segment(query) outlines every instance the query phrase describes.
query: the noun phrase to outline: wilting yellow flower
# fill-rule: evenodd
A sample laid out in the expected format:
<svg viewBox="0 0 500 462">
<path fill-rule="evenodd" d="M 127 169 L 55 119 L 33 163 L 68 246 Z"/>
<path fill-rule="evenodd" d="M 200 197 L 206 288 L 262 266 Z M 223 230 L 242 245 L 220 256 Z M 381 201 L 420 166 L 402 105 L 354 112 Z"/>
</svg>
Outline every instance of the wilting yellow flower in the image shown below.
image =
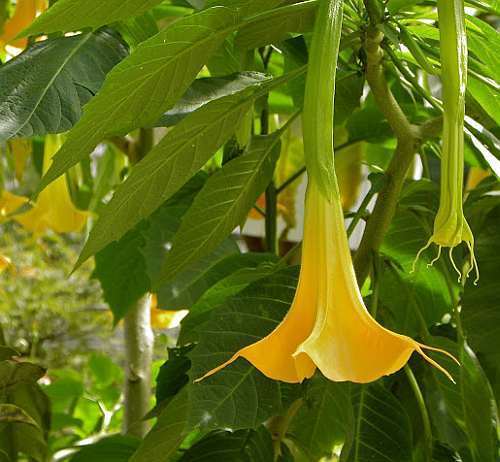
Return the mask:
<svg viewBox="0 0 500 462">
<path fill-rule="evenodd" d="M 39 194 L 38 198 L 33 208 L 27 212 L 12 217 L 28 230 L 36 234 L 40 234 L 50 229 L 58 233 L 77 232 L 82 230 L 88 218 L 88 213 L 78 210 L 74 205 L 71 199 L 65 177 L 63 176 L 53 182 Z M 44 161 L 43 171 L 46 172 L 51 164 L 53 155 L 58 151 L 62 144 L 61 136 L 57 135 L 49 135 L 45 138 Z"/>
<path fill-rule="evenodd" d="M 347 381 L 366 383 L 396 372 L 405 365 L 414 350 L 453 380 L 447 371 L 425 354 L 423 350 L 436 350 L 448 355 L 449 353 L 426 346 L 408 337 L 390 331 L 382 326 L 370 315 L 365 306 L 356 280 L 346 233 L 341 203 L 337 191 L 335 200 L 329 202 L 321 192 L 315 182 L 310 180 L 306 200 L 304 234 L 301 271 L 295 297 L 287 315 L 274 331 L 265 338 L 238 351 L 230 360 L 207 373 L 203 378 L 208 377 L 241 357 L 247 359 L 264 374 L 273 379 L 296 384 L 312 376 L 317 368 L 328 378 L 334 381 Z"/>
</svg>

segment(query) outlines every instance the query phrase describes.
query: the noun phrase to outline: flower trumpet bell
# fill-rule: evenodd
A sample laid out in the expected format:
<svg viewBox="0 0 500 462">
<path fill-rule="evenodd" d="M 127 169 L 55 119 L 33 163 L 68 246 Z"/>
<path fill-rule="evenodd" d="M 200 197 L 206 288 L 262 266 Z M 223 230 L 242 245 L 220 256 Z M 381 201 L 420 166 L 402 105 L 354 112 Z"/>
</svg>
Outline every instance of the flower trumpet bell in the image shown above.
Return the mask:
<svg viewBox="0 0 500 462">
<path fill-rule="evenodd" d="M 329 201 L 323 195 L 314 181 L 310 181 L 306 201 L 302 264 L 297 290 L 291 308 L 282 322 L 267 337 L 238 351 L 230 360 L 207 373 L 202 379 L 215 373 L 240 357 L 245 358 L 269 378 L 286 382 L 296 383 L 312 376 L 317 368 L 328 378 L 334 381 L 347 381 L 366 383 L 396 372 L 405 365 L 414 350 L 453 380 L 448 372 L 423 351 L 436 349 L 421 344 L 410 338 L 393 332 L 383 327 L 370 315 L 365 306 L 358 287 L 350 254 L 340 199 Z M 446 351 L 436 350 L 448 355 Z"/>
<path fill-rule="evenodd" d="M 88 213 L 78 210 L 74 205 L 71 199 L 64 175 L 53 182 L 39 194 L 38 198 L 33 208 L 27 212 L 16 215 L 13 218 L 25 228 L 35 234 L 40 234 L 44 232 L 48 229 L 51 229 L 57 233 L 77 232 L 82 230 L 88 218 Z M 56 135 L 47 135 L 45 139 L 44 160 L 43 172 L 46 172 L 51 164 L 53 155 L 58 151 L 62 144 L 61 136 Z"/>
</svg>

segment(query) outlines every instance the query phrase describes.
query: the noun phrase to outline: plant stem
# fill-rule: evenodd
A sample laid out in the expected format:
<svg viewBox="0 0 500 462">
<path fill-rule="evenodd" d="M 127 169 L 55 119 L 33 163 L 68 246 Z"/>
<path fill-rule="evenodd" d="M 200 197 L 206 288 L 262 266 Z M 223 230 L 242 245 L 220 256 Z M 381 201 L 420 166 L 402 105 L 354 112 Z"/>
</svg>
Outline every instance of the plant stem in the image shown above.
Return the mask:
<svg viewBox="0 0 500 462">
<path fill-rule="evenodd" d="M 403 367 L 416 399 L 419 408 L 423 426 L 425 449 L 425 460 L 428 462 L 432 462 L 432 456 L 433 442 L 431 425 L 429 416 L 422 392 L 415 376 L 409 365 L 408 364 Z"/>
<path fill-rule="evenodd" d="M 124 417 L 123 428 L 125 434 L 140 437 L 144 437 L 150 425 L 143 419 L 150 407 L 151 389 L 151 366 L 153 355 L 154 338 L 151 327 L 151 294 L 146 294 L 133 305 L 124 318 L 124 336 L 126 357 Z M 153 146 L 154 138 L 154 130 L 142 128 L 140 132 L 138 142 L 133 151 L 128 153 L 130 161 L 133 164 L 143 159 Z"/>
<path fill-rule="evenodd" d="M 277 209 L 277 191 L 275 182 L 273 178 L 266 189 L 265 194 L 265 230 L 266 248 L 268 252 L 275 254 L 279 254 L 279 250 L 277 226 L 277 220 L 278 216 Z M 266 96 L 260 119 L 261 125 L 261 135 L 269 135 L 269 109 L 268 96 Z M 266 49 L 264 48 L 259 50 L 265 70 L 267 69 L 272 53 L 272 48 Z"/>
<path fill-rule="evenodd" d="M 124 330 L 126 361 L 125 388 L 124 433 L 133 436 L 144 437 L 148 430 L 149 424 L 143 419 L 150 407 L 151 387 L 151 367 L 153 348 L 153 338 L 150 315 L 151 303 L 151 294 L 146 294 L 130 309 L 124 320 Z"/>
</svg>

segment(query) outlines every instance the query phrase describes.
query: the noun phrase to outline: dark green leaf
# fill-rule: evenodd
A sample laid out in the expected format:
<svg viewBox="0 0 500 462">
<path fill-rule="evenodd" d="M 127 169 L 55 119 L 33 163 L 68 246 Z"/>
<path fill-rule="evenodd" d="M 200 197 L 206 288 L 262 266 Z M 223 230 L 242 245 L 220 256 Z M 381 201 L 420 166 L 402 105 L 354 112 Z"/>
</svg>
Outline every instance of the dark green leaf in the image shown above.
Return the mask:
<svg viewBox="0 0 500 462">
<path fill-rule="evenodd" d="M 311 461 L 316 461 L 325 456 L 330 456 L 335 445 L 342 443 L 353 423 L 353 417 L 350 396 L 349 384 L 337 383 L 330 381 L 318 374 L 307 385 L 307 389 L 304 401 L 290 425 L 287 435 L 295 442 Z"/>
<path fill-rule="evenodd" d="M 495 461 L 498 454 L 498 439 L 496 434 L 497 422 L 496 408 L 491 389 L 486 377 L 473 352 L 466 344 L 461 351 L 458 345 L 445 338 L 436 338 L 432 345 L 445 349 L 455 355 L 460 360 L 460 366 L 447 357 L 439 355 L 439 361 L 455 378 L 457 383 L 453 384 L 440 372 L 435 369 L 429 370 L 432 377 L 427 388 L 432 403 L 429 407 L 435 426 L 439 431 L 440 439 L 456 449 L 466 461 L 480 462 Z"/>
<path fill-rule="evenodd" d="M 144 232 L 147 227 L 146 223 L 129 231 L 120 241 L 111 243 L 95 256 L 96 266 L 92 276 L 99 280 L 104 293 L 104 297 L 113 313 L 116 322 L 123 318 L 131 307 L 145 294 L 149 291 L 151 284 L 146 271 L 146 263 L 140 249 L 145 246 Z"/>
<path fill-rule="evenodd" d="M 248 148 L 248 152 L 224 165 L 222 169 L 209 178 L 205 185 L 195 199 L 192 206 L 183 218 L 182 223 L 173 241 L 172 250 L 169 254 L 163 267 L 160 281 L 169 280 L 181 269 L 194 260 L 198 259 L 210 252 L 238 226 L 243 223 L 253 205 L 269 183 L 272 178 L 276 161 L 280 152 L 280 131 L 272 135 L 254 138 Z"/>
<path fill-rule="evenodd" d="M 389 461 L 412 462 L 412 432 L 409 418 L 398 399 L 380 384 L 359 386 L 353 397 L 355 403 L 355 420 L 351 431 L 349 443 L 344 448 L 342 452 L 342 458 L 349 462 L 385 462 Z"/>
<path fill-rule="evenodd" d="M 185 452 L 179 460 L 179 462 L 220 462 L 223 460 L 234 462 L 274 462 L 274 450 L 271 435 L 265 427 L 261 426 L 256 430 L 240 430 L 235 432 L 223 431 L 215 431 L 204 437 Z"/>
<path fill-rule="evenodd" d="M 210 102 L 217 99 L 237 93 L 247 88 L 255 85 L 268 79 L 269 77 L 263 74 L 255 72 L 245 72 L 237 74 L 231 75 L 224 77 L 215 77 L 196 79 L 183 96 L 175 105 L 171 110 L 164 114 L 155 126 L 171 126 L 175 125 L 188 115 Z"/>
<path fill-rule="evenodd" d="M 139 446 L 140 440 L 129 436 L 115 435 L 101 440 L 94 444 L 85 446 L 69 459 L 72 462 L 86 462 L 90 461 L 97 462 L 127 462 Z"/>
<path fill-rule="evenodd" d="M 36 427 L 39 427 L 36 421 L 20 407 L 10 404 L 0 404 L 0 424 L 5 423 L 22 423 Z"/>
<path fill-rule="evenodd" d="M 107 73 L 127 55 L 127 49 L 120 40 L 110 32 L 105 30 L 94 33 L 46 40 L 32 45 L 24 52 L 0 68 L 0 140 L 21 136 L 43 135 L 47 133 L 57 133 L 69 130 L 81 117 L 83 105 L 89 101 L 99 90 Z"/>
</svg>

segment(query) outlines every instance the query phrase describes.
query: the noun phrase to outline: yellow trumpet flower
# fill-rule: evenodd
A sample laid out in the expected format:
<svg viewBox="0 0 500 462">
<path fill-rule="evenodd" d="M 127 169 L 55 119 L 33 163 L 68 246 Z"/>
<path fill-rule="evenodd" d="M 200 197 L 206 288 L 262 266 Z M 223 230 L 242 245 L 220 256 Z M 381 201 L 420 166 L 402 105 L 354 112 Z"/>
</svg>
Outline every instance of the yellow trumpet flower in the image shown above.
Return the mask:
<svg viewBox="0 0 500 462">
<path fill-rule="evenodd" d="M 0 35 L 0 46 L 2 47 L 8 44 L 16 48 L 21 49 L 25 48 L 28 42 L 27 38 L 16 39 L 16 36 L 33 22 L 36 17 L 38 11 L 41 11 L 46 8 L 45 3 L 38 0 L 18 0 L 17 2 L 15 11 L 12 17 L 5 23 L 2 35 Z"/>
<path fill-rule="evenodd" d="M 263 339 L 240 350 L 225 363 L 207 373 L 202 379 L 214 374 L 240 357 L 247 359 L 267 377 L 291 383 L 297 383 L 311 377 L 317 368 L 330 380 L 366 383 L 396 372 L 404 366 L 414 351 L 453 380 L 447 371 L 426 354 L 424 350 L 439 351 L 452 357 L 449 353 L 422 344 L 406 336 L 395 333 L 383 327 L 370 315 L 365 306 L 356 280 L 346 233 L 341 203 L 337 191 L 335 200 L 329 202 L 320 191 L 315 182 L 310 180 L 306 201 L 302 264 L 297 290 L 291 308 L 284 319 L 273 332 Z"/>
<path fill-rule="evenodd" d="M 58 233 L 78 232 L 82 230 L 88 218 L 88 213 L 78 210 L 74 205 L 71 199 L 66 182 L 66 178 L 63 176 L 53 182 L 44 190 L 40 194 L 33 208 L 27 212 L 12 217 L 25 228 L 35 234 L 41 234 L 49 228 Z M 62 145 L 62 139 L 60 135 L 47 135 L 45 139 L 44 158 L 44 162 L 43 171 L 46 172 L 50 166 L 52 158 Z"/>
</svg>

